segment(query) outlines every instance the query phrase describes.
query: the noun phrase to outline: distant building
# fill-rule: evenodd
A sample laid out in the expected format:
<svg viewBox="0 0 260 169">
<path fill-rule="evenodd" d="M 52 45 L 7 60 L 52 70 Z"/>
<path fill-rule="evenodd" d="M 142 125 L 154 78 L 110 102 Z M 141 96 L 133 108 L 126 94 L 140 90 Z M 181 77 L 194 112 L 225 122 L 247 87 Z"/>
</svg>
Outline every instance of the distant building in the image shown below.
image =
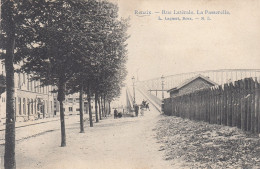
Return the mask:
<svg viewBox="0 0 260 169">
<path fill-rule="evenodd" d="M 67 115 L 77 115 L 80 113 L 79 102 L 79 93 L 76 93 L 72 94 L 66 95 L 65 99 L 63 103 L 64 109 L 64 114 Z M 55 94 L 54 99 L 54 115 L 59 115 L 60 113 L 60 105 L 58 100 L 57 99 L 57 94 Z M 89 106 L 86 95 L 83 96 L 83 100 L 84 106 L 83 113 L 88 115 L 85 117 L 88 117 L 89 113 Z M 91 98 L 91 110 L 93 118 L 95 117 L 95 100 L 93 95 Z M 104 104 L 102 100 L 104 114 L 104 116 L 106 111 L 107 116 L 110 112 L 109 111 L 109 104 L 106 100 L 105 109 L 104 108 Z M 99 104 L 97 105 L 99 106 Z M 99 111 L 99 107 L 98 108 Z"/>
<path fill-rule="evenodd" d="M 65 115 L 79 114 L 80 113 L 79 102 L 79 93 L 74 93 L 76 94 L 72 94 L 66 95 L 64 102 L 63 101 L 64 107 L 64 111 Z M 59 115 L 60 109 L 59 100 L 58 102 L 57 97 L 54 97 L 54 113 L 55 115 Z M 85 97 L 83 97 L 84 108 L 83 111 L 84 113 L 88 113 L 88 105 L 87 98 Z M 92 113 L 95 112 L 94 109 L 94 99 L 91 100 Z"/>
<path fill-rule="evenodd" d="M 44 118 L 53 116 L 54 110 L 54 106 L 53 93 L 50 92 L 53 90 L 53 87 L 51 86 L 40 87 L 40 81 L 31 81 L 29 76 L 32 76 L 25 73 L 15 73 L 14 78 L 14 85 L 15 113 L 16 121 L 21 121 L 34 120 L 40 118 Z M 4 123 L 5 122 L 6 112 L 6 92 L 1 95 L 0 106 L 0 123 Z M 5 69 L 4 64 L 0 63 L 0 71 L 4 76 L 5 74 Z"/>
<path fill-rule="evenodd" d="M 51 93 L 56 88 L 53 86 L 46 86 L 42 87 L 40 81 L 35 81 L 30 80 L 31 76 L 25 73 L 14 73 L 14 98 L 15 106 L 14 104 L 15 114 L 15 120 L 19 122 L 20 121 L 37 120 L 35 119 L 52 117 L 57 115 L 59 116 L 60 109 L 58 100 L 57 99 L 57 93 Z M 64 102 L 64 109 L 65 115 L 79 114 L 79 93 L 74 93 L 76 94 L 66 95 Z M 0 124 L 5 123 L 6 113 L 6 91 L 0 96 Z M 89 109 L 87 99 L 88 98 L 84 97 L 84 113 L 88 113 Z M 0 60 L 0 74 L 6 75 L 5 68 L 4 64 Z M 95 113 L 94 105 L 95 106 L 94 100 L 92 97 L 91 101 L 91 105 L 92 113 Z"/>
<path fill-rule="evenodd" d="M 207 77 L 201 75 L 197 75 L 199 76 L 196 76 L 187 80 L 181 84 L 177 87 L 171 89 L 166 92 L 170 93 L 170 97 L 175 97 L 191 93 L 195 91 L 203 89 L 212 87 L 213 86 L 218 85 L 218 84 L 212 81 Z"/>
</svg>

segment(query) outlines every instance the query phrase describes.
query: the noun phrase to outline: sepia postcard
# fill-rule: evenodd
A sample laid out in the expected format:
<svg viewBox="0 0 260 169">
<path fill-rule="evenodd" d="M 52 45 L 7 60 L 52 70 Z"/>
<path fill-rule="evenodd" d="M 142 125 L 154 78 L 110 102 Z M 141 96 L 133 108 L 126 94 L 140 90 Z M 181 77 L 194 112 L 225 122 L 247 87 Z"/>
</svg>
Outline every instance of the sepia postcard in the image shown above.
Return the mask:
<svg viewBox="0 0 260 169">
<path fill-rule="evenodd" d="M 6 86 L 0 96 L 0 169 L 154 169 L 207 168 L 260 168 L 260 84 L 260 0 L 107 0 L 64 0 L 42 1 L 45 6 L 41 6 L 41 2 L 1 0 L 1 12 L 1 37 L 0 54 L 8 56 L 8 46 L 10 39 L 8 5 L 14 2 L 13 9 L 18 11 L 13 17 L 26 13 L 16 24 L 13 44 L 14 62 L 13 90 L 9 88 L 8 57 L 1 62 L 0 69 L 1 78 L 6 76 Z M 7 94 L 12 91 L 12 96 Z"/>
</svg>

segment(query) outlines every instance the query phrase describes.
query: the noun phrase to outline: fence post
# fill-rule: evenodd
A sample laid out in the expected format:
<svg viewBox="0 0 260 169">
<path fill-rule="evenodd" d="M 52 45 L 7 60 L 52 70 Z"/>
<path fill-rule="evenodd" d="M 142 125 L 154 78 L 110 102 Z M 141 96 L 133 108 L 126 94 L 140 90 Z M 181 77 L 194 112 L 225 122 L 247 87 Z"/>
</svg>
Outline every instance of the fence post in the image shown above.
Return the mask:
<svg viewBox="0 0 260 169">
<path fill-rule="evenodd" d="M 176 99 L 174 98 L 172 98 L 173 107 L 172 108 L 172 115 L 176 115 L 175 112 Z"/>
<path fill-rule="evenodd" d="M 217 111 L 216 107 L 217 109 L 216 97 L 217 99 L 216 94 L 216 88 L 214 88 L 213 93 L 213 97 L 214 101 L 213 99 L 214 103 L 213 106 L 214 110 L 213 108 L 214 115 L 213 113 L 214 116 L 213 121 L 214 119 L 213 123 L 216 124 L 217 124 L 217 113 L 216 109 Z"/>
<path fill-rule="evenodd" d="M 209 117 L 209 121 L 211 125 L 213 122 L 213 89 L 210 89 L 210 93 L 209 98 L 210 107 L 209 110 L 210 110 Z"/>
<path fill-rule="evenodd" d="M 238 82 L 236 81 L 233 87 L 233 96 L 234 100 L 233 105 L 234 109 L 233 110 L 233 120 L 234 124 L 233 122 L 232 126 L 238 126 L 238 119 L 239 121 L 238 114 L 238 110 L 239 112 L 238 107 L 238 99 L 239 95 L 238 92 L 237 88 L 238 90 L 237 86 Z"/>
<path fill-rule="evenodd" d="M 202 118 L 205 123 L 206 121 L 206 110 L 205 97 L 205 90 L 204 90 L 201 92 L 202 96 Z"/>
<path fill-rule="evenodd" d="M 217 92 L 217 124 L 219 124 L 220 126 L 221 122 L 221 113 L 220 108 L 221 110 L 220 103 L 221 105 L 220 101 L 221 99 L 220 96 L 220 91 L 221 93 L 220 88 L 218 85 Z"/>
<path fill-rule="evenodd" d="M 195 107 L 195 100 L 194 102 L 195 98 L 195 94 L 193 92 L 192 94 L 192 100 L 191 98 L 192 104 L 191 103 L 192 107 L 191 111 L 192 119 L 193 120 L 195 120 L 195 110 L 196 112 Z"/>
<path fill-rule="evenodd" d="M 257 131 L 254 129 L 256 128 L 255 125 L 256 127 L 255 123 L 256 119 L 255 112 L 255 83 L 253 79 L 251 78 L 250 77 L 251 85 L 251 93 L 250 91 L 251 95 L 251 101 L 250 105 L 251 113 L 251 131 L 253 132 Z"/>
<path fill-rule="evenodd" d="M 234 98 L 234 86 L 232 82 L 231 82 L 229 86 L 230 86 L 230 118 L 231 122 L 230 120 L 230 126 L 234 126 L 235 122 L 235 118 L 234 111 L 235 104 L 233 103 L 235 103 Z"/>
<path fill-rule="evenodd" d="M 223 89 L 221 84 L 219 87 L 220 94 L 219 99 L 220 103 L 219 107 L 220 105 L 220 124 L 222 124 L 222 126 L 224 122 L 223 121 L 223 104 L 224 106 L 223 101 Z"/>
<path fill-rule="evenodd" d="M 231 112 L 230 111 L 231 101 L 230 97 L 231 99 L 230 94 L 231 94 L 230 89 L 230 84 L 227 84 L 227 126 L 231 126 L 231 122 L 232 124 L 231 119 L 231 115 L 230 117 Z"/>
<path fill-rule="evenodd" d="M 185 117 L 184 114 L 184 96 L 181 96 L 181 102 L 180 103 L 181 107 L 180 114 L 181 112 L 181 117 L 184 118 Z"/>
<path fill-rule="evenodd" d="M 246 130 L 246 125 L 247 127 L 246 122 L 246 106 L 245 91 L 246 84 L 244 83 L 246 83 L 245 79 L 241 81 L 241 128 L 242 130 Z"/>
<path fill-rule="evenodd" d="M 260 103 L 260 96 L 259 98 L 260 94 L 260 85 L 258 81 L 259 79 L 256 78 L 256 100 L 255 104 L 256 110 L 257 119 L 256 117 L 257 121 L 257 130 L 259 134 L 260 132 L 260 108 L 259 103 L 260 105 L 259 101 Z"/>
<path fill-rule="evenodd" d="M 246 127 L 246 131 L 249 131 L 251 128 L 251 112 L 250 108 L 251 102 L 250 87 L 250 82 L 249 78 L 244 79 L 246 80 L 246 96 L 245 94 L 246 102 L 246 123 L 247 123 Z"/>
<path fill-rule="evenodd" d="M 241 89 L 242 89 L 241 84 L 241 80 L 237 81 L 237 86 L 236 84 L 237 92 L 237 97 L 238 95 L 237 102 L 238 106 L 237 104 L 237 111 L 238 109 L 237 113 L 238 111 L 237 118 L 237 127 L 241 129 L 241 112 L 242 108 L 240 107 L 242 107 L 241 102 L 242 98 Z"/>
<path fill-rule="evenodd" d="M 171 98 L 170 103 L 171 101 L 171 115 L 174 115 L 174 98 Z"/>
<path fill-rule="evenodd" d="M 200 96 L 201 98 L 200 93 L 200 92 L 197 91 L 197 101 L 198 115 L 198 119 L 200 122 L 201 118 L 201 103 Z"/>
<path fill-rule="evenodd" d="M 205 103 L 206 101 L 206 122 L 210 123 L 209 122 L 209 112 L 210 114 L 209 109 L 209 105 L 210 107 L 209 101 L 209 97 L 210 89 L 207 89 L 205 93 L 206 98 Z"/>
<path fill-rule="evenodd" d="M 200 92 L 202 91 L 198 92 L 198 96 L 199 96 L 198 100 L 199 104 L 198 103 L 199 109 L 199 120 L 202 121 L 203 119 L 203 115 L 202 102 L 202 92 Z"/>
<path fill-rule="evenodd" d="M 227 89 L 227 84 L 224 84 L 224 95 L 223 99 L 224 103 L 223 108 L 224 108 L 223 112 L 224 124 L 225 125 L 229 124 L 227 122 L 227 93 L 228 87 Z"/>
<path fill-rule="evenodd" d="M 220 92 L 220 109 L 221 123 L 223 126 L 224 122 L 224 99 L 223 101 L 224 97 L 224 93 L 222 85 L 219 86 Z"/>
<path fill-rule="evenodd" d="M 212 105 L 211 112 L 211 124 L 214 124 L 215 122 L 215 104 L 214 106 L 215 102 L 215 91 L 213 87 L 212 90 L 211 101 L 212 99 L 211 107 Z"/>
<path fill-rule="evenodd" d="M 197 109 L 198 109 L 197 105 L 198 95 L 197 97 L 197 92 L 195 92 L 194 95 L 194 120 L 198 120 L 198 116 Z"/>
</svg>

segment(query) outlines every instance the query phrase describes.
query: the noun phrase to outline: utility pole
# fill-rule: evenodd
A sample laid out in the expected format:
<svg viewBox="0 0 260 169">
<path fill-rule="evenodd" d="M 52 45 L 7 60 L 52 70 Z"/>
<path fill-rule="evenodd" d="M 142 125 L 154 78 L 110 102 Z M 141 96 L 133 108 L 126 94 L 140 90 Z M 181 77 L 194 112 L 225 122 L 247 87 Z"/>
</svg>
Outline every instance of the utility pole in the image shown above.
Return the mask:
<svg viewBox="0 0 260 169">
<path fill-rule="evenodd" d="M 165 78 L 162 74 L 161 78 L 162 82 L 162 101 L 164 98 L 164 80 Z"/>
<path fill-rule="evenodd" d="M 134 100 L 133 101 L 135 105 L 135 77 L 133 75 L 132 79 L 133 85 L 133 98 Z"/>
</svg>

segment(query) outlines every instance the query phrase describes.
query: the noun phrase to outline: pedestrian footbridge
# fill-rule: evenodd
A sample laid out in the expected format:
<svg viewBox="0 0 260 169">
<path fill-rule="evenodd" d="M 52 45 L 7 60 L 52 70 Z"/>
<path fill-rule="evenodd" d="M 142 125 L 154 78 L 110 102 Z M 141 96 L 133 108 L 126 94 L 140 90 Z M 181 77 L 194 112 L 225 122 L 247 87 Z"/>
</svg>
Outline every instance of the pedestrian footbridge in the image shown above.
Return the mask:
<svg viewBox="0 0 260 169">
<path fill-rule="evenodd" d="M 189 79 L 194 77 L 200 75 L 204 76 L 208 78 L 212 81 L 219 85 L 223 85 L 227 83 L 234 82 L 246 78 L 260 79 L 260 69 L 221 69 L 217 70 L 212 70 L 192 72 L 172 75 L 164 76 L 151 79 L 143 81 L 134 81 L 132 85 L 127 87 L 126 92 L 126 98 L 128 110 L 131 111 L 135 103 L 140 104 L 135 97 L 135 92 L 142 94 L 143 99 L 148 100 L 151 106 L 153 106 L 160 112 L 162 111 L 161 107 L 163 99 L 169 97 L 168 90 L 178 86 L 183 83 Z"/>
</svg>

